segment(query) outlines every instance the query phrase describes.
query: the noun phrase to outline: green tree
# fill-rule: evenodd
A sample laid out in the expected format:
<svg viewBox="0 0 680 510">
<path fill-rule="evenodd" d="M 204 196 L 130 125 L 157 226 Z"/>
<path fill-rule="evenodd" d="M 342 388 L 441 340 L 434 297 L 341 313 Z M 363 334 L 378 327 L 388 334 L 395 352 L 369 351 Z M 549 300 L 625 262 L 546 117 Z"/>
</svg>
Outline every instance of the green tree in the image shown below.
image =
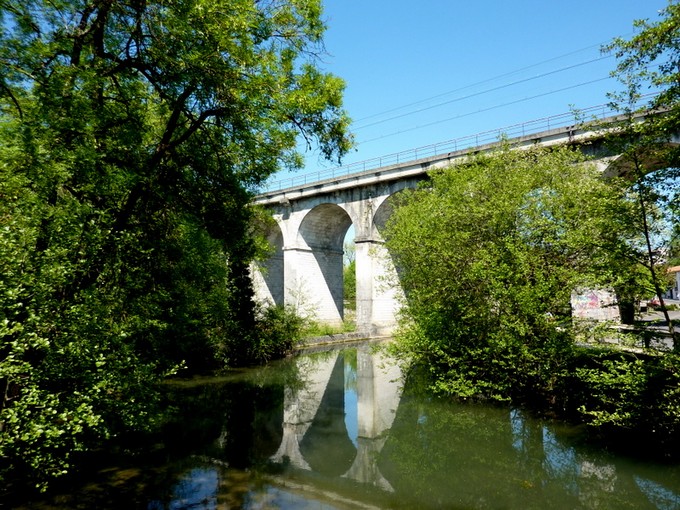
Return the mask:
<svg viewBox="0 0 680 510">
<path fill-rule="evenodd" d="M 342 81 L 319 70 L 316 62 L 324 29 L 319 0 L 178 0 L 174 2 L 125 0 L 0 0 L 0 251 L 0 458 L 0 473 L 45 480 L 66 470 L 70 453 L 125 430 L 150 426 L 155 382 L 184 361 L 194 367 L 215 359 L 232 360 L 247 347 L 255 316 L 247 267 L 257 248 L 250 234 L 252 191 L 277 170 L 302 166 L 298 140 L 317 144 L 325 157 L 340 157 L 351 144 L 342 105 Z"/>
<path fill-rule="evenodd" d="M 608 285 L 629 258 L 620 256 L 629 250 L 618 221 L 631 205 L 624 198 L 625 190 L 617 181 L 607 182 L 575 151 L 567 149 L 514 150 L 508 147 L 497 152 L 475 156 L 466 162 L 433 174 L 431 180 L 422 188 L 405 194 L 387 225 L 387 245 L 396 262 L 407 300 L 398 348 L 407 358 L 430 367 L 438 391 L 466 398 L 521 399 L 549 399 L 568 368 L 572 354 L 573 335 L 570 317 L 570 300 L 573 289 Z M 616 269 L 611 259 L 618 257 Z"/>
<path fill-rule="evenodd" d="M 348 264 L 344 266 L 343 271 L 344 300 L 347 302 L 347 307 L 352 310 L 356 309 L 356 260 L 351 260 Z"/>
<path fill-rule="evenodd" d="M 630 39 L 617 38 L 603 50 L 615 54 L 619 62 L 613 74 L 624 84 L 623 92 L 611 94 L 612 104 L 625 114 L 622 128 L 612 140 L 616 152 L 622 154 L 619 160 L 619 171 L 631 180 L 638 207 L 635 217 L 642 240 L 639 260 L 650 274 L 654 292 L 658 297 L 671 335 L 675 340 L 676 349 L 680 348 L 675 328 L 666 308 L 663 295 L 668 286 L 665 265 L 673 255 L 673 241 L 680 229 L 680 152 L 675 141 L 680 130 L 680 4 L 671 0 L 666 8 L 662 10 L 658 21 L 639 20 L 634 23 L 638 33 Z M 641 114 L 647 114 L 643 123 L 639 121 Z"/>
</svg>

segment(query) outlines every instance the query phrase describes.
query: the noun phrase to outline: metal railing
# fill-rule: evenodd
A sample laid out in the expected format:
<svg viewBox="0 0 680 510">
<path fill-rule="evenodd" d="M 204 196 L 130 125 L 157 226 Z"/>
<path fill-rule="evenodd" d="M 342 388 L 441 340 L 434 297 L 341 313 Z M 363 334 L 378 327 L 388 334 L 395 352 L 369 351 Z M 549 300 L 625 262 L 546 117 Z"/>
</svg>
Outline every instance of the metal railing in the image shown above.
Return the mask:
<svg viewBox="0 0 680 510">
<path fill-rule="evenodd" d="M 608 104 L 603 104 L 581 110 L 550 116 L 458 138 L 365 160 L 349 164 L 326 169 L 265 183 L 259 193 L 262 194 L 305 185 L 338 177 L 343 177 L 384 167 L 440 155 L 461 150 L 470 149 L 499 141 L 504 138 L 513 139 L 586 122 L 598 120 L 620 113 Z"/>
</svg>

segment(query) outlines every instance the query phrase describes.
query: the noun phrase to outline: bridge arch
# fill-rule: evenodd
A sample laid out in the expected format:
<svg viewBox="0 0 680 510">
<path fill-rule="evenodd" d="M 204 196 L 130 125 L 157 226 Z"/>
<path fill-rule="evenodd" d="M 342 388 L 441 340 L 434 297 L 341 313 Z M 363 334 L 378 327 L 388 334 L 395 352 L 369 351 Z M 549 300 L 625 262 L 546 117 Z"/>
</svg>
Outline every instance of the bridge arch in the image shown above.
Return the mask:
<svg viewBox="0 0 680 510">
<path fill-rule="evenodd" d="M 393 210 L 398 196 L 405 188 L 396 189 L 385 189 L 374 202 L 366 237 L 357 237 L 355 244 L 356 276 L 357 286 L 356 294 L 357 300 L 357 327 L 370 335 L 378 335 L 389 334 L 393 330 L 401 303 L 402 292 L 398 280 L 398 275 L 392 258 L 384 243 L 383 230 Z"/>
<path fill-rule="evenodd" d="M 389 195 L 385 197 L 376 210 L 373 219 L 373 227 L 376 235 L 382 240 L 384 240 L 384 230 L 395 208 L 397 201 L 407 188 L 403 188 L 395 191 Z"/>
<path fill-rule="evenodd" d="M 665 149 L 677 147 L 680 143 L 680 138 L 675 137 L 672 141 L 636 154 L 639 163 L 646 173 L 652 173 L 656 171 L 667 167 L 668 163 L 664 157 Z M 617 154 L 604 160 L 603 176 L 607 177 L 623 177 L 631 180 L 635 178 L 635 162 L 632 155 L 624 153 L 622 154 Z"/>
<path fill-rule="evenodd" d="M 311 248 L 330 249 L 342 251 L 342 245 L 346 233 L 349 227 L 353 222 L 348 212 L 342 207 L 333 203 L 323 203 L 316 206 L 307 213 L 302 220 L 298 232 L 298 244 Z"/>
<path fill-rule="evenodd" d="M 285 247 L 285 299 L 286 303 L 295 303 L 296 308 L 303 314 L 325 324 L 340 325 L 343 320 L 343 243 L 347 232 L 353 222 L 348 212 L 342 207 L 333 203 L 324 202 L 313 207 L 302 217 L 294 240 L 291 245 Z"/>
</svg>

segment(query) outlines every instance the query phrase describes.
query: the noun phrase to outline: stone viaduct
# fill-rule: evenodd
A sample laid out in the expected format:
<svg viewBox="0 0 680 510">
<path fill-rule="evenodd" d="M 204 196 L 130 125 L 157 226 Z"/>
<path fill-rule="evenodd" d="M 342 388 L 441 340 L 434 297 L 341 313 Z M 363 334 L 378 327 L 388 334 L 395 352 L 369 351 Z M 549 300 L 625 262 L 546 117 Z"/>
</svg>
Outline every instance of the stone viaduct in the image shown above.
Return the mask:
<svg viewBox="0 0 680 510">
<path fill-rule="evenodd" d="M 270 210 L 276 222 L 267 236 L 274 250 L 271 258 L 252 267 L 256 293 L 258 300 L 294 307 L 299 313 L 313 317 L 319 323 L 338 325 L 343 322 L 343 243 L 350 226 L 354 227 L 356 274 L 356 330 L 364 336 L 388 335 L 395 327 L 401 292 L 392 262 L 383 242 L 381 231 L 389 215 L 393 197 L 402 190 L 415 187 L 419 182 L 428 178 L 428 172 L 454 165 L 474 153 L 491 150 L 499 145 L 501 137 L 518 149 L 534 146 L 575 145 L 588 154 L 603 172 L 611 171 L 617 155 L 606 152 L 603 141 L 604 129 L 597 130 L 583 125 L 571 125 L 538 131 L 509 138 L 507 131 L 492 132 L 494 141 L 479 143 L 479 134 L 464 148 L 457 148 L 455 140 L 442 147 L 434 146 L 411 151 L 411 159 L 405 160 L 404 153 L 396 154 L 387 164 L 381 159 L 374 168 L 304 183 L 266 191 L 256 197 L 255 202 Z M 614 125 L 617 117 L 604 117 L 599 125 Z M 427 149 L 435 154 L 421 156 Z"/>
</svg>

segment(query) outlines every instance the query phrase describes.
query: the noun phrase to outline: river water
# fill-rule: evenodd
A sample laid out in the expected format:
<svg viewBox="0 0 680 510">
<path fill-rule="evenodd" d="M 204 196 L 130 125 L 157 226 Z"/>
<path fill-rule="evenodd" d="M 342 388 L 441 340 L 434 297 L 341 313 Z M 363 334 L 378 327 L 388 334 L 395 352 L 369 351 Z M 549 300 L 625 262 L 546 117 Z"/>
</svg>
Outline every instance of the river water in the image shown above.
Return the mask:
<svg viewBox="0 0 680 510">
<path fill-rule="evenodd" d="M 422 394 L 411 377 L 406 382 L 399 368 L 368 344 L 348 349 L 309 353 L 262 368 L 242 371 L 224 377 L 174 382 L 168 396 L 180 417 L 152 442 L 146 439 L 69 481 L 70 487 L 20 508 L 139 508 L 149 510 L 209 509 L 346 509 L 421 508 L 478 509 L 680 509 L 680 464 L 667 465 L 618 456 L 587 444 L 578 427 L 533 419 L 518 409 L 444 402 Z"/>
</svg>

